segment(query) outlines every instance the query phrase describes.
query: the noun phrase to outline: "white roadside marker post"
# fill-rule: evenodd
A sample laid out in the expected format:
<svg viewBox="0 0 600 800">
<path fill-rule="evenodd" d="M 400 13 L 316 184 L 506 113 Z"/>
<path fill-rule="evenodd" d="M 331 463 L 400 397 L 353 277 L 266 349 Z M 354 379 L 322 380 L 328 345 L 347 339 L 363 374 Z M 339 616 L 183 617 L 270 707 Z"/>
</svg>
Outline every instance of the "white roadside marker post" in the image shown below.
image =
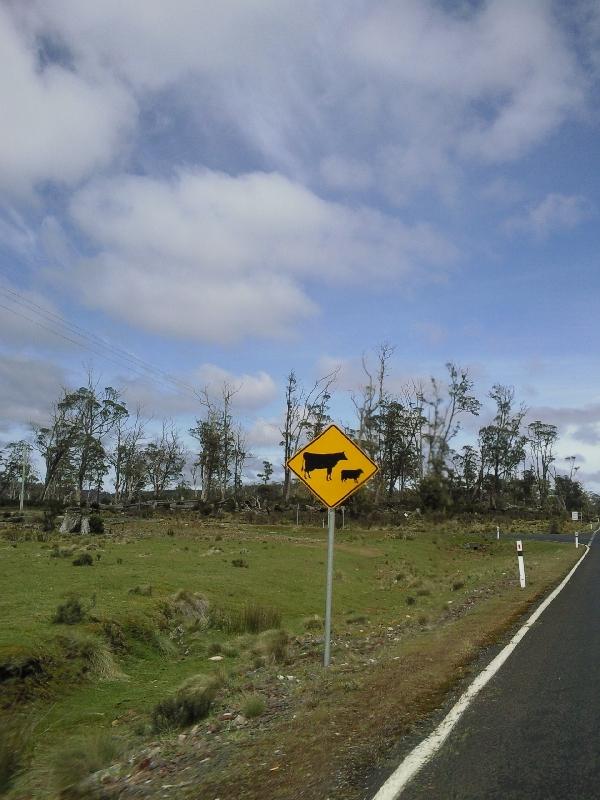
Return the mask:
<svg viewBox="0 0 600 800">
<path fill-rule="evenodd" d="M 579 546 L 579 533 L 577 532 L 575 532 L 575 547 L 578 548 Z"/>
<path fill-rule="evenodd" d="M 517 540 L 516 544 L 518 564 L 520 585 L 521 588 L 525 588 L 526 584 L 524 562 L 523 545 L 521 540 Z"/>
<path fill-rule="evenodd" d="M 500 531 L 499 526 L 495 526 L 497 527 L 497 540 L 501 539 L 500 538 Z"/>
</svg>

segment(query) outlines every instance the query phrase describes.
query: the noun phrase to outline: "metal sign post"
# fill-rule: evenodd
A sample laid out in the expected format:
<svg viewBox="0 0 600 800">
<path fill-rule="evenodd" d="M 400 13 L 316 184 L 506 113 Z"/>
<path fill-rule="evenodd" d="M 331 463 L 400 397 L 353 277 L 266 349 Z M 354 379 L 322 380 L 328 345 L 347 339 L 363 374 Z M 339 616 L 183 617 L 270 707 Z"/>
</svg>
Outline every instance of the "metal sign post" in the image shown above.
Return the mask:
<svg viewBox="0 0 600 800">
<path fill-rule="evenodd" d="M 524 562 L 523 546 L 521 540 L 517 540 L 516 544 L 518 564 L 520 585 L 521 588 L 525 588 L 526 584 Z"/>
<path fill-rule="evenodd" d="M 324 666 L 328 668 L 331 658 L 331 640 L 334 542 L 335 530 L 335 509 L 367 482 L 378 470 L 377 464 L 353 442 L 351 438 L 333 423 L 287 461 L 287 466 L 328 509 L 328 547 L 324 647 Z M 345 527 L 345 509 L 342 505 L 342 527 Z"/>
<path fill-rule="evenodd" d="M 328 544 L 327 567 L 326 592 L 325 623 L 324 654 L 324 666 L 328 667 L 330 663 L 331 645 L 331 629 L 332 607 L 333 575 L 334 542 L 335 530 L 335 508 L 328 508 Z"/>
</svg>

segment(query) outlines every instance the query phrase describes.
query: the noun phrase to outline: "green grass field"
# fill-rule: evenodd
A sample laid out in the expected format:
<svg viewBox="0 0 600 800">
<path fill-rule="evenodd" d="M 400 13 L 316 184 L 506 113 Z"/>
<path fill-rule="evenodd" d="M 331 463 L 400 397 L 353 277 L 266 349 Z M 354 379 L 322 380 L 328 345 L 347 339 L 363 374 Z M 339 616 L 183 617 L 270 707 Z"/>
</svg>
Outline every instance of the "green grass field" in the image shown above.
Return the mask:
<svg viewBox="0 0 600 800">
<path fill-rule="evenodd" d="M 322 629 L 306 631 L 306 620 L 324 612 L 326 533 L 323 529 L 258 528 L 230 525 L 208 527 L 195 521 L 132 523 L 116 537 L 51 537 L 47 542 L 0 540 L 0 618 L 0 670 L 39 652 L 46 654 L 49 681 L 27 680 L 30 692 L 20 699 L 10 691 L 23 681 L 13 677 L 3 683 L 7 691 L 0 724 L 27 712 L 32 728 L 28 767 L 16 781 L 10 797 L 54 797 L 60 787 L 56 777 L 66 747 L 101 729 L 117 735 L 130 747 L 138 746 L 151 735 L 148 726 L 152 707 L 186 679 L 200 672 L 229 674 L 232 697 L 240 691 L 239 675 L 249 674 L 248 654 L 234 649 L 220 661 L 210 661 L 210 654 L 237 637 L 214 626 L 191 625 L 163 610 L 175 593 L 182 588 L 205 596 L 213 608 L 225 613 L 247 604 L 275 609 L 281 616 L 281 625 L 298 644 L 310 639 L 314 655 L 303 666 L 307 686 L 321 676 L 319 638 Z M 449 611 L 488 595 L 529 597 L 555 582 L 576 559 L 574 547 L 538 542 L 527 551 L 528 590 L 519 595 L 513 542 L 486 541 L 474 534 L 405 531 L 399 539 L 393 531 L 350 531 L 337 533 L 335 557 L 333 663 L 349 656 L 366 638 L 393 625 L 407 640 L 446 623 Z M 76 625 L 55 624 L 51 621 L 59 604 L 74 596 L 80 599 L 87 617 Z M 94 560 L 91 566 L 73 566 L 73 557 L 53 557 L 54 545 L 85 547 Z M 108 660 L 87 663 L 82 656 L 82 642 L 101 642 Z M 117 625 L 126 638 L 123 649 L 106 646 L 106 623 Z M 274 679 L 280 667 L 274 663 L 253 664 L 259 683 Z M 151 596 L 129 590 L 150 586 Z"/>
</svg>

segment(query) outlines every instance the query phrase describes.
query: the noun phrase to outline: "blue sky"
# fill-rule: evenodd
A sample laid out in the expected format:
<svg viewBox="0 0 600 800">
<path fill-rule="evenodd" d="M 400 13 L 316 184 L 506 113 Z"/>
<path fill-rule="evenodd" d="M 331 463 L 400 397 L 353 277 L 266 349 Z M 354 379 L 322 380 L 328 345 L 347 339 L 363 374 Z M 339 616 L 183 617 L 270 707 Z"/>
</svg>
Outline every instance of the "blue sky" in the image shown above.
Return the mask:
<svg viewBox="0 0 600 800">
<path fill-rule="evenodd" d="M 361 383 L 360 356 L 385 341 L 395 344 L 392 385 L 442 372 L 448 359 L 469 367 L 482 397 L 496 381 L 512 385 L 533 416 L 560 424 L 562 456 L 579 454 L 582 474 L 596 489 L 600 483 L 599 337 L 594 310 L 599 287 L 600 157 L 599 130 L 600 6 L 591 0 L 351 1 L 234 0 L 220 2 L 137 0 L 82 3 L 75 0 L 9 1 L 0 4 L 0 288 L 0 440 L 20 434 L 30 421 L 40 421 L 62 385 L 81 382 L 85 362 L 156 418 L 167 414 L 185 429 L 198 407 L 192 395 L 130 371 L 41 327 L 38 308 L 54 313 L 195 386 L 217 386 L 226 379 L 241 387 L 236 401 L 253 453 L 277 459 L 278 423 L 285 374 L 293 367 L 306 383 L 335 366 L 341 366 L 333 410 L 341 422 L 352 422 L 349 392 Z"/>
</svg>

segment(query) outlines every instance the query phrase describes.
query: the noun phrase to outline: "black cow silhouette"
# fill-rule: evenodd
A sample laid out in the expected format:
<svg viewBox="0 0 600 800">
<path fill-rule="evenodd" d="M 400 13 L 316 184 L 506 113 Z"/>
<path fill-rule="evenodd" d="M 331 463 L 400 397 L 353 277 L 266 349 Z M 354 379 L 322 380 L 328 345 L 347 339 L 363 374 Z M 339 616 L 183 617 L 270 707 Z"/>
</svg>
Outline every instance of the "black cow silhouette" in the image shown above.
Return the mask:
<svg viewBox="0 0 600 800">
<path fill-rule="evenodd" d="M 360 476 L 363 474 L 364 470 L 362 469 L 345 469 L 347 470 L 342 470 L 341 474 L 341 478 L 342 482 L 347 480 L 354 479 L 355 483 L 357 483 Z"/>
<path fill-rule="evenodd" d="M 332 453 L 326 454 L 305 452 L 303 455 L 303 470 L 305 477 L 310 478 L 312 470 L 327 469 L 327 475 L 326 480 L 331 480 L 332 475 L 332 471 L 339 461 L 348 459 L 344 452 Z"/>
</svg>

